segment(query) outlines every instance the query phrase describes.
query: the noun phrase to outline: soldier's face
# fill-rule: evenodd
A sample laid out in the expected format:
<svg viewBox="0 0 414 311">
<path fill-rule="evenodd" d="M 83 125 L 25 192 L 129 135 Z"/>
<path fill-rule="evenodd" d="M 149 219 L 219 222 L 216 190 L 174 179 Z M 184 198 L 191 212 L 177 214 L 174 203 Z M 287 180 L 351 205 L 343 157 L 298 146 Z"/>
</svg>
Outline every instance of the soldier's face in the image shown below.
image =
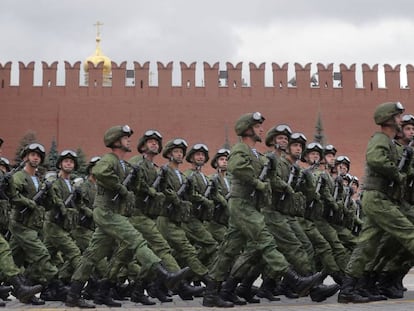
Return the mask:
<svg viewBox="0 0 414 311">
<path fill-rule="evenodd" d="M 61 165 L 61 169 L 66 173 L 70 173 L 74 170 L 75 164 L 74 160 L 70 158 L 66 158 L 62 160 Z"/>
<path fill-rule="evenodd" d="M 292 143 L 289 148 L 290 152 L 290 153 L 295 159 L 299 159 L 302 153 L 302 144 L 300 143 Z"/>
<path fill-rule="evenodd" d="M 226 170 L 227 168 L 228 160 L 227 162 L 227 158 L 226 156 L 222 156 L 217 159 L 217 164 L 218 168 L 222 170 Z"/>
<path fill-rule="evenodd" d="M 179 164 L 183 162 L 183 155 L 184 157 L 183 150 L 180 148 L 173 148 L 171 152 L 171 158 L 174 162 Z"/>
<path fill-rule="evenodd" d="M 263 138 L 264 133 L 264 129 L 262 124 L 260 123 L 255 124 L 253 127 L 252 126 L 254 133 L 259 140 L 257 141 L 261 142 Z"/>
<path fill-rule="evenodd" d="M 41 161 L 41 156 L 36 152 L 31 152 L 27 155 L 26 160 L 28 161 L 28 165 L 32 167 L 32 168 L 36 168 L 40 165 Z"/>
<path fill-rule="evenodd" d="M 325 160 L 328 165 L 332 167 L 334 166 L 335 162 L 335 156 L 332 154 L 330 153 L 325 155 Z"/>
<path fill-rule="evenodd" d="M 408 141 L 412 140 L 414 136 L 414 125 L 408 124 L 403 127 L 403 134 L 404 138 Z"/>
<path fill-rule="evenodd" d="M 341 163 L 337 165 L 337 170 L 340 174 L 341 175 L 346 175 L 348 173 L 348 169 L 347 165 L 346 165 L 342 163 Z"/>
<path fill-rule="evenodd" d="M 308 158 L 308 162 L 312 164 L 316 163 L 320 161 L 320 156 L 319 152 L 315 151 L 310 151 L 312 152 L 308 153 L 307 158 Z"/>
<path fill-rule="evenodd" d="M 277 135 L 274 139 L 275 144 L 281 149 L 284 150 L 286 150 L 288 143 L 288 137 L 285 135 Z"/>
<path fill-rule="evenodd" d="M 194 163 L 198 166 L 200 166 L 204 165 L 206 157 L 205 156 L 204 152 L 198 151 L 193 154 L 193 159 Z"/>
<path fill-rule="evenodd" d="M 147 140 L 146 145 L 148 152 L 154 154 L 158 154 L 159 146 L 158 140 L 152 138 Z"/>
<path fill-rule="evenodd" d="M 128 152 L 131 152 L 131 140 L 130 136 L 124 136 L 120 138 L 120 142 L 121 146 L 122 149 Z"/>
</svg>

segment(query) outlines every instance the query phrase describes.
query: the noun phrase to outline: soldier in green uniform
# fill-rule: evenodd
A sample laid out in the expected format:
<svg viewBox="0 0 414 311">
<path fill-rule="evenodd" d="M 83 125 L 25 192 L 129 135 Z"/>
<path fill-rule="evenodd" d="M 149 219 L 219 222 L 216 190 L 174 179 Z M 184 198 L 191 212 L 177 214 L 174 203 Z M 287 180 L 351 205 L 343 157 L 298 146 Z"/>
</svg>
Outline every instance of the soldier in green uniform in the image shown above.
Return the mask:
<svg viewBox="0 0 414 311">
<path fill-rule="evenodd" d="M 292 265 L 294 269 L 302 275 L 308 275 L 315 272 L 313 263 L 300 239 L 296 235 L 295 231 L 291 228 L 291 223 L 295 221 L 295 216 L 303 216 L 303 206 L 305 202 L 305 198 L 302 193 L 296 192 L 293 188 L 297 179 L 299 168 L 296 163 L 299 159 L 305 141 L 303 135 L 296 135 L 290 138 L 285 154 L 278 159 L 276 167 L 272 175 L 272 205 L 266 206 L 262 209 L 265 217 L 265 222 L 270 231 L 273 235 L 280 251 Z M 311 288 L 310 293 L 311 299 L 318 302 L 322 301 L 335 294 L 339 289 L 338 285 L 327 286 L 320 284 Z M 272 300 L 271 291 L 273 279 L 263 277 L 263 283 L 258 294 L 259 297 L 263 296 Z M 266 141 L 271 140 L 267 138 Z"/>
<path fill-rule="evenodd" d="M 168 160 L 168 164 L 164 165 L 165 170 L 164 177 L 160 184 L 160 190 L 165 194 L 166 198 L 163 208 L 160 215 L 157 219 L 157 225 L 160 231 L 171 247 L 175 251 L 175 255 L 178 262 L 189 266 L 196 278 L 200 279 L 206 282 L 205 277 L 208 273 L 208 269 L 200 260 L 196 249 L 189 240 L 184 229 L 182 228 L 181 224 L 189 221 L 192 207 L 192 203 L 189 200 L 194 196 L 201 196 L 193 191 L 193 185 L 187 181 L 187 177 L 178 169 L 182 163 L 188 147 L 187 142 L 183 139 L 177 138 L 167 142 L 161 155 Z"/>
<path fill-rule="evenodd" d="M 93 175 L 91 171 L 94 165 L 100 160 L 100 156 L 93 156 L 90 160 L 86 169 L 87 174 L 85 180 L 81 185 L 81 195 L 82 203 L 80 207 L 79 214 L 79 220 L 77 225 L 71 232 L 72 237 L 73 237 L 81 251 L 81 252 L 85 251 L 88 246 L 94 230 L 93 215 L 93 205 L 96 193 L 96 179 Z"/>
<path fill-rule="evenodd" d="M 58 268 L 52 263 L 50 254 L 41 239 L 43 232 L 43 228 L 45 213 L 45 209 L 51 209 L 57 202 L 57 198 L 51 186 L 53 184 L 48 181 L 40 182 L 39 178 L 36 174 L 39 166 L 44 161 L 45 155 L 45 150 L 43 145 L 36 143 L 32 143 L 24 148 L 22 154 L 22 159 L 27 160 L 24 169 L 14 174 L 11 181 L 12 195 L 11 199 L 12 209 L 11 219 L 9 228 L 12 234 L 10 245 L 14 257 L 19 264 L 21 262 L 27 266 L 25 272 L 30 279 L 35 282 L 39 282 L 44 285 L 46 291 L 53 289 L 56 293 L 56 297 L 62 297 L 59 292 L 65 289 L 58 285 Z M 43 300 L 33 296 L 31 300 L 31 304 L 44 304 Z"/>
<path fill-rule="evenodd" d="M 13 295 L 23 303 L 28 303 L 34 295 L 42 290 L 42 286 L 40 285 L 28 286 L 24 284 L 29 281 L 24 276 L 20 274 L 20 269 L 16 265 L 13 259 L 11 250 L 8 243 L 4 238 L 3 234 L 0 234 L 0 272 L 2 276 L 2 280 L 6 281 L 14 287 L 12 288 L 9 286 L 0 286 L 0 298 L 6 300 L 11 290 L 13 290 Z M 2 182 L 1 196 L 1 202 L 7 203 L 7 204 L 2 204 L 2 208 L 8 208 L 8 200 L 10 199 L 12 193 L 9 188 L 9 183 L 7 174 L 10 170 L 9 162 L 6 158 L 2 157 L 0 159 L 0 178 Z M 0 301 L 0 307 L 4 307 L 5 303 Z M 0 147 L 3 142 L 0 138 Z M 7 210 L 4 214 L 8 215 Z"/>
<path fill-rule="evenodd" d="M 125 215 L 129 215 L 135 201 L 135 196 L 124 183 L 125 178 L 129 175 L 129 168 L 125 161 L 126 154 L 131 151 L 131 136 L 133 132 L 128 125 L 111 127 L 104 133 L 104 140 L 105 146 L 111 149 L 110 153 L 105 154 L 93 168 L 92 172 L 96 178 L 98 187 L 94 203 L 93 215 L 96 228 L 89 246 L 83 254 L 81 262 L 72 277 L 72 284 L 66 300 L 66 305 L 72 307 L 90 308 L 95 307 L 81 298 L 81 291 L 85 283 L 89 278 L 94 267 L 100 260 L 111 255 L 115 246 L 129 250 L 133 255 L 135 260 L 139 260 L 144 271 L 156 271 L 159 277 L 163 279 L 169 287 L 173 287 L 184 277 L 189 269 L 183 269 L 175 273 L 169 273 L 161 263 L 161 259 L 153 253 L 142 236 L 133 226 Z M 109 268 L 106 276 L 100 281 L 99 288 L 94 300 L 97 304 L 105 304 L 111 306 L 120 306 L 121 304 L 113 301 L 109 294 L 110 289 L 116 280 L 107 278 L 111 272 Z M 128 255 L 124 260 L 125 264 L 130 262 L 132 258 Z"/>
<path fill-rule="evenodd" d="M 192 186 L 193 194 L 190 199 L 192 206 L 189 220 L 181 224 L 181 225 L 190 241 L 198 250 L 198 257 L 203 264 L 208 267 L 210 266 L 216 255 L 218 244 L 211 234 L 204 225 L 203 222 L 211 220 L 214 212 L 214 202 L 212 199 L 211 186 L 211 182 L 202 171 L 203 165 L 209 161 L 208 147 L 205 144 L 199 143 L 191 147 L 186 156 L 186 161 L 191 163 L 191 168 L 185 171 L 184 174 Z"/>
<path fill-rule="evenodd" d="M 362 199 L 362 204 L 365 216 L 365 220 L 358 244 L 352 254 L 346 269 L 346 278 L 338 296 L 338 303 L 357 303 L 370 302 L 369 298 L 361 296 L 355 287 L 357 279 L 363 276 L 367 263 L 373 259 L 377 252 L 378 246 L 383 235 L 387 233 L 393 237 L 412 254 L 414 254 L 414 224 L 400 211 L 400 207 L 406 180 L 406 168 L 400 170 L 398 166 L 398 155 L 397 148 L 393 140 L 401 126 L 402 116 L 404 108 L 400 102 L 387 102 L 377 106 L 374 113 L 374 121 L 381 129 L 372 136 L 368 144 L 366 154 L 366 168 L 364 184 L 364 193 Z"/>
<path fill-rule="evenodd" d="M 59 171 L 58 177 L 53 183 L 52 188 L 57 198 L 56 202 L 49 211 L 47 211 L 43 227 L 44 243 L 52 257 L 58 254 L 63 257 L 64 263 L 59 268 L 59 278 L 54 284 L 50 284 L 46 290 L 42 292 L 41 298 L 45 300 L 57 300 L 65 301 L 67 293 L 63 288 L 64 284 L 68 284 L 74 271 L 80 263 L 81 251 L 69 232 L 77 226 L 78 218 L 78 211 L 82 203 L 80 192 L 80 184 L 78 187 L 72 179 L 72 172 L 78 169 L 78 157 L 75 151 L 71 150 L 63 150 L 60 154 L 57 160 L 56 167 Z M 62 296 L 58 298 L 57 293 L 58 291 Z"/>
<path fill-rule="evenodd" d="M 315 283 L 319 281 L 320 275 L 316 274 L 305 278 L 299 277 L 279 251 L 272 235 L 268 230 L 265 224 L 263 215 L 260 210 L 262 204 L 268 204 L 271 199 L 271 187 L 265 176 L 260 176 L 266 160 L 260 157 L 256 149 L 256 143 L 261 141 L 264 133 L 263 126 L 264 117 L 259 112 L 243 114 L 236 123 L 235 128 L 236 134 L 241 137 L 241 141 L 232 148 L 229 159 L 228 168 L 232 176 L 231 196 L 229 202 L 230 213 L 229 228 L 219 250 L 217 258 L 209 274 L 212 280 L 208 283 L 202 305 L 209 307 L 232 307 L 232 303 L 223 301 L 219 295 L 220 282 L 225 280 L 235 257 L 239 255 L 248 242 L 253 242 L 256 249 L 260 252 L 261 256 L 271 270 L 269 276 L 276 279 L 283 275 L 285 281 L 296 290 L 301 293 L 307 292 Z"/>
<path fill-rule="evenodd" d="M 213 188 L 213 200 L 215 205 L 212 218 L 210 221 L 205 221 L 205 225 L 207 229 L 212 235 L 215 240 L 219 243 L 223 241 L 228 225 L 229 212 L 228 209 L 228 198 L 230 190 L 231 181 L 227 173 L 227 159 L 230 154 L 230 150 L 223 148 L 218 150 L 210 162 L 211 166 L 216 169 L 216 173 L 210 176 L 211 185 Z"/>
<path fill-rule="evenodd" d="M 162 136 L 157 130 L 147 130 L 138 140 L 137 150 L 141 155 L 134 156 L 128 161 L 134 165 L 139 165 L 139 174 L 136 185 L 133 189 L 136 196 L 135 207 L 129 220 L 137 230 L 142 233 L 143 237 L 147 240 L 150 247 L 162 260 L 166 268 L 170 271 L 176 272 L 180 270 L 180 266 L 172 255 L 172 249 L 162 235 L 156 225 L 156 218 L 160 215 L 165 199 L 165 194 L 159 191 L 159 185 L 164 177 L 166 167 L 163 167 L 157 171 L 157 166 L 154 162 L 154 158 L 162 151 Z M 190 286 L 187 281 L 183 280 L 177 289 L 177 292 L 182 299 L 188 300 L 193 299 L 193 295 L 198 295 L 202 293 L 203 288 L 195 288 Z M 144 304 L 148 304 L 148 298 L 144 297 L 142 284 L 136 283 L 131 296 L 131 301 L 140 302 Z M 158 280 L 154 280 L 151 292 L 157 296 L 162 302 L 171 301 L 171 298 L 166 297 L 161 289 L 162 285 Z"/>
</svg>

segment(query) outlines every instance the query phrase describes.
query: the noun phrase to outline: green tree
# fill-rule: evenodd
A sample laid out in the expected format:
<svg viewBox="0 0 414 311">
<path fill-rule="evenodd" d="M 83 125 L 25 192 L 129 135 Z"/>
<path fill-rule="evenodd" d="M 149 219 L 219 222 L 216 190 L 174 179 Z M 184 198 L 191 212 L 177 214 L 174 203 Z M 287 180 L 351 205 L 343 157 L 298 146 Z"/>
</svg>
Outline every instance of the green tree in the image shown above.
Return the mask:
<svg viewBox="0 0 414 311">
<path fill-rule="evenodd" d="M 15 160 L 14 158 L 15 163 L 19 163 L 22 161 L 21 154 L 21 153 L 25 146 L 27 146 L 27 145 L 37 141 L 36 133 L 35 132 L 30 130 L 24 135 L 20 141 L 15 154 Z"/>
<path fill-rule="evenodd" d="M 325 136 L 323 130 L 322 119 L 321 114 L 319 111 L 315 127 L 316 130 L 314 136 L 314 141 L 320 143 L 323 147 L 325 144 Z"/>
<path fill-rule="evenodd" d="M 225 125 L 225 141 L 223 145 L 223 148 L 229 149 L 230 151 L 231 147 L 231 146 L 228 135 L 228 127 L 229 126 Z"/>
<path fill-rule="evenodd" d="M 88 164 L 85 153 L 83 151 L 79 146 L 76 151 L 78 158 L 78 169 L 76 173 L 80 175 L 85 176 L 86 174 L 86 168 Z"/>
<path fill-rule="evenodd" d="M 50 170 L 54 170 L 56 167 L 57 160 L 59 155 L 58 152 L 57 147 L 57 143 L 54 137 L 51 143 L 51 147 L 49 152 L 45 160 L 45 166 L 47 166 Z"/>
</svg>

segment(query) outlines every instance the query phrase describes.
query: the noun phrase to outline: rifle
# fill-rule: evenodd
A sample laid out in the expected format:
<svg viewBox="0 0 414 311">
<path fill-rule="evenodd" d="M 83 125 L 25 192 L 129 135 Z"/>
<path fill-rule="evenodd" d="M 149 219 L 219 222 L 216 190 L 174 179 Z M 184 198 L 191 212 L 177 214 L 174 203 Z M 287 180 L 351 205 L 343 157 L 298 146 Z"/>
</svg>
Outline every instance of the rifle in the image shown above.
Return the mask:
<svg viewBox="0 0 414 311">
<path fill-rule="evenodd" d="M 203 196 L 208 199 L 209 199 L 210 196 L 213 189 L 213 186 L 212 181 L 209 181 L 207 186 L 203 194 Z M 199 213 L 200 212 L 202 208 L 202 204 L 199 204 L 196 209 Z"/>
<path fill-rule="evenodd" d="M 320 175 L 318 176 L 317 185 L 315 190 L 315 194 L 319 194 L 323 183 L 323 180 L 322 175 Z M 313 199 L 309 205 L 308 207 L 311 209 L 313 208 L 315 201 L 315 199 Z"/>
<path fill-rule="evenodd" d="M 298 188 L 303 181 L 304 177 L 310 172 L 312 172 L 315 168 L 319 166 L 321 164 L 318 162 L 316 162 L 312 164 L 312 165 L 305 169 L 301 170 L 298 180 L 297 180 L 295 188 Z"/>
<path fill-rule="evenodd" d="M 263 167 L 261 172 L 258 178 L 259 180 L 259 181 L 263 182 L 265 179 L 268 173 L 268 172 L 272 167 L 272 165 L 274 160 L 274 156 L 273 154 L 271 155 L 266 155 L 266 157 L 268 160 Z M 256 189 L 254 189 L 250 195 L 252 198 L 255 197 L 256 193 Z"/>
<path fill-rule="evenodd" d="M 403 151 L 402 156 L 398 164 L 398 171 L 401 172 L 405 165 L 409 157 L 409 150 L 410 150 L 414 143 L 414 139 L 410 141 L 410 142 L 408 145 L 404 147 Z M 394 180 L 390 182 L 389 187 L 393 187 L 394 185 Z"/>
<path fill-rule="evenodd" d="M 158 172 L 157 175 L 156 179 L 154 181 L 151 186 L 152 187 L 156 189 L 158 189 L 160 183 L 163 178 L 164 178 L 167 167 L 164 165 L 163 165 Z M 150 197 L 148 194 L 144 199 L 144 203 L 147 203 Z"/>
<path fill-rule="evenodd" d="M 177 191 L 176 193 L 179 198 L 183 197 L 182 196 L 185 192 L 186 191 L 192 177 L 193 173 L 191 173 L 191 175 L 182 183 L 180 187 Z M 173 203 L 169 203 L 169 204 L 166 208 L 169 214 L 171 212 L 173 205 Z"/>
<path fill-rule="evenodd" d="M 338 197 L 339 190 L 339 186 L 342 184 L 342 180 L 341 176 L 337 176 L 337 178 L 335 180 L 335 185 L 333 194 L 333 198 L 335 202 L 337 201 Z M 331 208 L 329 212 L 329 217 L 333 217 L 333 211 Z"/>
<path fill-rule="evenodd" d="M 123 186 L 128 187 L 128 185 L 133 181 L 131 180 L 135 179 L 138 173 L 140 167 L 140 163 L 133 165 L 130 164 L 131 169 L 127 176 L 124 179 L 122 183 Z M 112 203 L 113 202 L 117 201 L 120 195 L 119 191 L 112 199 Z M 127 163 L 126 161 L 125 163 Z"/>
<path fill-rule="evenodd" d="M 83 179 L 81 178 L 76 178 L 74 181 L 74 186 L 73 184 L 74 189 L 73 190 L 68 196 L 65 200 L 64 203 L 65 208 L 73 208 L 74 206 L 74 201 L 79 193 L 80 191 L 80 187 L 83 182 Z M 62 209 L 60 208 L 58 212 L 54 217 L 56 221 L 59 221 L 63 216 Z"/>
<path fill-rule="evenodd" d="M 27 162 L 27 160 L 23 160 L 19 165 L 8 172 L 4 174 L 1 174 L 0 179 L 0 199 L 6 200 L 10 200 L 9 199 L 6 193 L 7 186 L 9 185 L 9 182 L 12 176 L 18 171 L 24 168 L 24 167 Z"/>
<path fill-rule="evenodd" d="M 34 195 L 32 199 L 36 204 L 40 204 L 40 203 L 48 191 L 52 186 L 53 185 L 53 181 L 45 180 L 42 184 L 40 188 L 35 195 Z M 30 208 L 26 206 L 26 207 L 19 212 L 20 218 L 21 219 L 23 219 L 25 215 L 29 212 Z"/>
<path fill-rule="evenodd" d="M 356 205 L 357 207 L 355 213 L 357 219 L 360 220 L 360 218 L 361 208 L 360 203 L 357 199 Z M 361 229 L 361 225 L 359 224 L 354 224 L 354 227 L 352 231 L 355 235 L 359 233 Z"/>
<path fill-rule="evenodd" d="M 291 186 L 295 176 L 296 176 L 297 170 L 297 169 L 296 165 L 292 165 L 291 168 L 288 179 L 287 184 Z M 285 197 L 286 197 L 286 193 L 283 193 L 280 199 L 280 201 L 284 201 Z"/>
</svg>

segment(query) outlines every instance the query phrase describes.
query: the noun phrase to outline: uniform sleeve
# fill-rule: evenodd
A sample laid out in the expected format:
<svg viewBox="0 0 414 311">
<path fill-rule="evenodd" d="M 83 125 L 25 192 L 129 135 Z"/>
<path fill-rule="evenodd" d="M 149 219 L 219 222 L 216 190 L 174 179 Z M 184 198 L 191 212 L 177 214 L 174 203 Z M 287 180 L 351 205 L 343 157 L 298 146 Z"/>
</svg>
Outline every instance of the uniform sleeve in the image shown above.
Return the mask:
<svg viewBox="0 0 414 311">
<path fill-rule="evenodd" d="M 114 168 L 114 161 L 108 157 L 102 157 L 92 169 L 93 174 L 96 178 L 99 185 L 106 189 L 112 191 L 117 192 L 123 187 L 121 183 L 120 177 L 115 173 Z"/>
<path fill-rule="evenodd" d="M 231 153 L 228 160 L 228 170 L 234 179 L 236 179 L 249 185 L 255 186 L 257 182 L 257 177 L 253 166 L 252 165 L 250 153 L 247 146 L 243 148 L 243 147 L 239 146 L 238 148 L 234 148 Z"/>
<path fill-rule="evenodd" d="M 392 150 L 391 150 L 389 138 L 383 134 L 376 133 L 373 137 L 368 144 L 366 155 L 366 160 L 367 164 L 373 172 L 384 177 L 389 178 L 393 180 L 398 180 L 399 173 L 398 168 L 395 162 L 395 159 L 392 158 Z"/>
</svg>

